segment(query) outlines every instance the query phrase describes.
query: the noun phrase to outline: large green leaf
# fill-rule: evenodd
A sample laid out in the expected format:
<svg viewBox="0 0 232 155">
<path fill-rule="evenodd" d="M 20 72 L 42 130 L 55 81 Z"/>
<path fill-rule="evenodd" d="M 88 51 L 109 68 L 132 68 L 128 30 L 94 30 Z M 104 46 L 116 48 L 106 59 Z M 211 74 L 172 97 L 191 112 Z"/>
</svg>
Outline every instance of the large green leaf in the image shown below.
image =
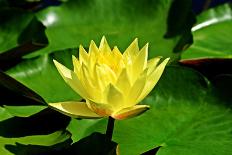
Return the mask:
<svg viewBox="0 0 232 155">
<path fill-rule="evenodd" d="M 4 107 L 11 115 L 19 117 L 28 117 L 45 109 L 46 108 L 48 107 L 45 106 L 4 106 Z"/>
<path fill-rule="evenodd" d="M 204 57 L 217 58 L 219 57 L 224 58 L 232 57 L 232 38 L 231 40 L 232 32 L 232 10 L 230 5 L 229 4 L 225 4 L 216 8 L 210 9 L 198 16 L 198 23 L 197 25 L 193 27 L 194 44 L 185 52 L 183 53 L 182 58 L 183 59 L 187 59 Z"/>
<path fill-rule="evenodd" d="M 13 106 L 21 105 L 19 106 L 26 105 L 38 105 L 45 104 L 45 101 L 37 94 L 30 89 L 29 89 L 14 79 L 4 73 L 5 72 L 0 71 L 0 99 L 1 97 L 0 104 L 1 106 L 6 105 L 15 105 Z"/>
<path fill-rule="evenodd" d="M 82 44 L 86 47 L 88 47 L 90 40 L 94 40 L 98 42 L 104 34 L 112 46 L 117 45 L 122 50 L 124 50 L 134 38 L 138 37 L 140 41 L 141 46 L 148 42 L 150 43 L 150 56 L 161 55 L 166 56 L 172 56 L 172 51 L 178 40 L 177 38 L 166 39 L 162 36 L 166 33 L 168 13 L 172 0 L 160 0 L 156 1 L 144 0 L 136 0 L 132 1 L 126 0 L 110 0 L 112 1 L 104 0 L 87 0 L 83 1 L 79 0 L 71 0 L 58 7 L 51 7 L 38 13 L 37 16 L 47 28 L 46 33 L 49 40 L 49 46 L 35 53 L 30 54 L 31 57 L 39 54 L 46 53 L 67 48 L 76 47 Z M 180 19 L 186 19 L 181 16 Z M 183 5 L 178 7 L 184 7 Z M 182 9 L 178 10 L 182 12 Z"/>
<path fill-rule="evenodd" d="M 8 9 L 2 9 L 0 10 L 1 16 L 0 14 L 1 20 L 0 18 L 1 23 L 0 28 L 0 53 L 4 52 L 8 50 L 17 46 L 18 46 L 18 42 L 17 41 L 18 37 L 23 30 L 27 25 L 33 17 L 33 15 L 27 12 L 25 12 L 21 10 L 16 9 L 12 9 L 6 8 Z M 20 21 L 22 22 L 17 22 Z"/>
<path fill-rule="evenodd" d="M 48 146 L 56 144 L 64 141 L 70 137 L 71 136 L 66 133 L 62 133 L 64 132 L 57 131 L 57 132 L 47 135 L 43 135 L 29 136 L 18 138 L 6 138 L 0 137 L 0 154 L 5 155 L 12 155 L 5 147 L 10 144 L 13 145 L 17 142 L 18 143 L 27 145 L 26 144 L 38 145 L 47 146 Z"/>
<path fill-rule="evenodd" d="M 214 94 L 211 94 L 211 86 L 201 74 L 191 69 L 180 67 L 167 67 L 159 83 L 151 95 L 144 100 L 143 103 L 151 105 L 151 109 L 140 116 L 130 119 L 116 122 L 113 138 L 113 140 L 119 144 L 121 154 L 133 155 L 142 153 L 156 147 L 161 146 L 157 154 L 160 155 L 210 155 L 214 154 L 229 155 L 232 151 L 231 147 L 232 139 L 232 115 L 231 111 L 224 102 L 214 97 Z M 73 119 L 69 127 L 69 129 L 73 135 L 73 140 L 75 141 L 82 137 L 83 137 L 94 131 L 105 132 L 106 124 L 106 119 L 96 120 L 75 120 Z"/>
<path fill-rule="evenodd" d="M 24 108 L 27 110 L 22 110 L 11 107 L 7 107 L 7 110 L 3 108 L 0 108 L 0 135 L 0 154 L 7 155 L 11 153 L 6 150 L 6 146 L 12 144 L 12 145 L 16 143 L 37 145 L 48 146 L 56 144 L 62 142 L 70 137 L 69 133 L 62 131 L 57 131 L 64 129 L 69 121 L 68 117 L 61 117 L 61 114 L 56 113 L 52 112 L 48 113 L 48 111 L 40 112 L 39 114 L 35 114 L 27 118 L 13 117 L 14 114 L 19 115 L 25 117 L 25 116 L 37 111 L 35 108 L 31 109 L 33 111 L 28 111 L 28 108 Z M 66 125 L 63 124 L 66 123 Z"/>
<path fill-rule="evenodd" d="M 59 74 L 52 61 L 54 59 L 62 63 L 67 66 L 71 69 L 72 67 L 72 63 L 71 56 L 77 54 L 77 49 L 69 49 L 71 50 L 60 51 L 49 54 L 44 55 L 31 59 L 27 59 L 13 68 L 7 71 L 7 73 L 19 81 L 26 86 L 33 90 L 45 99 L 46 102 L 57 102 L 69 100 L 78 100 L 80 99 L 79 95 L 78 95 L 67 85 Z"/>
<path fill-rule="evenodd" d="M 45 35 L 45 27 L 34 15 L 34 14 L 28 11 L 24 11 L 20 9 L 14 8 L 3 7 L 3 9 L 0 8 L 0 69 L 4 69 L 5 70 L 13 66 L 18 63 L 21 59 L 22 56 L 36 50 L 40 49 L 44 47 L 48 44 L 48 41 Z"/>
<path fill-rule="evenodd" d="M 10 137 L 10 138 L 3 137 L 3 133 L 5 129 L 6 130 L 5 133 L 10 134 L 17 134 L 23 130 L 28 130 L 29 132 L 34 132 L 32 128 L 33 128 L 33 122 L 31 122 L 31 124 L 27 121 L 22 121 L 21 124 L 24 123 L 28 123 L 26 128 L 23 128 L 23 126 L 19 126 L 20 122 L 19 118 L 17 121 L 10 123 L 12 124 L 8 123 L 7 125 L 2 125 L 2 121 L 3 122 L 10 119 L 14 119 L 14 118 L 8 111 L 3 108 L 0 107 L 0 126 L 1 130 L 0 142 L 0 154 L 5 155 L 9 155 L 13 154 L 6 150 L 6 145 L 18 143 L 25 144 L 30 144 L 37 145 L 48 146 L 56 144 L 64 141 L 70 137 L 70 134 L 66 133 L 68 132 L 58 131 L 49 134 L 37 135 L 29 135 L 18 138 L 14 138 Z M 45 124 L 42 124 L 34 125 L 38 127 L 34 128 L 34 129 L 39 130 L 48 124 L 54 123 L 54 119 L 53 122 L 49 122 L 50 117 L 46 119 L 42 118 L 43 116 L 42 117 L 38 117 L 38 119 L 42 120 L 44 119 Z M 31 129 L 32 131 L 29 131 L 30 130 L 29 126 L 31 125 Z M 12 133 L 11 129 L 15 131 Z M 29 112 L 24 112 L 24 114 L 27 113 Z M 39 125 L 42 125 L 40 128 Z M 57 120 L 57 115 L 56 118 Z"/>
<path fill-rule="evenodd" d="M 44 33 L 45 27 L 41 24 L 43 23 L 39 22 L 32 12 L 26 11 L 20 9 L 14 8 L 9 8 L 5 7 L 7 8 L 0 9 L 0 22 L 1 20 L 0 29 L 0 45 L 1 45 L 0 49 L 0 53 L 2 53 L 9 50 L 17 47 L 27 43 L 30 43 L 35 46 L 41 46 L 40 48 L 46 45 L 47 41 L 46 37 Z M 25 51 L 28 49 L 24 49 Z"/>
</svg>

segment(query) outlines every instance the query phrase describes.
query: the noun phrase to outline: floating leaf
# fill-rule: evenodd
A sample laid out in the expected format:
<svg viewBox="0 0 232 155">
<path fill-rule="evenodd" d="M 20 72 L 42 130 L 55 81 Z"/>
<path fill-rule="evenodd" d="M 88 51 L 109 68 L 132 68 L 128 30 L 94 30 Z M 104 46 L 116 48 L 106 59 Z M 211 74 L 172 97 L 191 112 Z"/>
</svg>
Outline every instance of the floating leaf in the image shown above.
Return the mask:
<svg viewBox="0 0 232 155">
<path fill-rule="evenodd" d="M 191 69 L 180 67 L 167 67 L 159 83 L 152 94 L 143 101 L 142 103 L 150 104 L 151 108 L 145 114 L 135 118 L 122 121 L 116 121 L 113 139 L 116 142 L 120 145 L 120 152 L 123 154 L 140 154 L 157 147 L 161 146 L 157 154 L 160 155 L 180 155 L 184 154 L 193 155 L 199 155 L 203 154 L 207 155 L 211 155 L 216 152 L 219 154 L 227 154 L 232 151 L 230 146 L 232 142 L 232 114 L 229 108 L 215 97 L 215 93 L 211 93 L 211 87 L 202 75 Z M 106 119 L 94 121 L 84 120 L 72 120 L 69 130 L 74 135 L 73 138 L 74 141 L 89 134 L 89 133 L 98 131 L 104 133 L 104 129 L 106 125 Z"/>
<path fill-rule="evenodd" d="M 232 10 L 229 4 L 226 4 L 209 10 L 199 15 L 198 20 L 198 24 L 196 25 L 192 28 L 193 32 L 194 39 L 194 43 L 187 51 L 183 53 L 182 58 L 182 59 L 201 58 L 227 58 L 232 57 L 232 40 L 230 39 L 232 35 Z"/>
</svg>

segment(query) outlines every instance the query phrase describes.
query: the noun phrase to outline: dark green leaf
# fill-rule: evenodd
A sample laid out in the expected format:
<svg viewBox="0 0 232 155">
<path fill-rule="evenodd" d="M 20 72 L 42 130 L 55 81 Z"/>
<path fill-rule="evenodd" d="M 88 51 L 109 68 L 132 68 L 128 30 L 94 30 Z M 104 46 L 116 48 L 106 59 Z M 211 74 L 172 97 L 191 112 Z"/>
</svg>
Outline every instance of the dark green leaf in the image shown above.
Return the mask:
<svg viewBox="0 0 232 155">
<path fill-rule="evenodd" d="M 52 60 L 54 59 L 58 61 L 71 69 L 72 67 L 72 55 L 76 55 L 77 53 L 77 49 L 68 49 L 64 51 L 55 52 L 48 55 L 45 55 L 31 59 L 27 59 L 15 67 L 6 72 L 26 86 L 33 90 L 41 96 L 47 101 L 45 102 L 57 102 L 71 100 L 80 100 L 80 99 L 79 95 L 72 90 L 64 81 L 58 72 L 54 65 Z"/>
<path fill-rule="evenodd" d="M 71 152 L 68 154 L 89 155 L 116 155 L 116 153 L 117 143 L 114 142 L 109 140 L 104 134 L 98 133 L 93 133 L 89 136 L 88 136 L 73 144 L 69 151 Z"/>
<path fill-rule="evenodd" d="M 12 117 L 1 121 L 0 124 L 0 136 L 9 138 L 36 135 L 42 135 L 49 134 L 56 131 L 60 130 L 64 130 L 69 123 L 70 119 L 70 118 L 53 110 L 49 109 L 45 109 L 40 112 L 25 118 L 21 117 Z"/>
<path fill-rule="evenodd" d="M 77 47 L 81 44 L 85 47 L 89 47 L 90 39 L 100 43 L 100 39 L 104 34 L 112 47 L 116 45 L 123 51 L 135 38 L 139 38 L 140 44 L 142 46 L 149 41 L 150 51 L 149 55 L 152 57 L 159 55 L 166 57 L 175 56 L 172 52 L 176 44 L 177 38 L 167 39 L 163 37 L 166 32 L 168 11 L 171 5 L 171 0 L 162 1 L 164 0 L 155 1 L 147 0 L 133 0 L 135 1 L 127 0 L 110 0 L 112 1 L 104 0 L 100 1 L 94 0 L 87 0 L 83 1 L 79 0 L 71 0 L 58 7 L 51 7 L 38 13 L 37 16 L 47 28 L 46 33 L 50 42 L 49 46 L 35 53 L 30 54 L 28 58 L 36 55 L 40 55 L 44 53 L 49 53 L 55 50 L 61 50 L 61 49 Z"/>
<path fill-rule="evenodd" d="M 200 58 L 228 58 L 232 56 L 232 38 L 231 40 L 232 32 L 232 12 L 231 8 L 229 4 L 225 4 L 216 8 L 210 9 L 207 11 L 198 16 L 198 23 L 197 25 L 193 27 L 194 44 L 185 52 L 183 53 L 182 58 L 183 59 Z"/>
<path fill-rule="evenodd" d="M 181 65 L 189 67 L 194 69 L 200 72 L 210 80 L 217 76 L 221 74 L 232 74 L 231 65 L 232 67 L 232 59 L 226 58 L 228 59 L 218 58 L 204 58 L 200 59 L 195 59 L 181 60 L 180 63 Z"/>
<path fill-rule="evenodd" d="M 71 139 L 67 139 L 67 140 L 57 144 L 55 144 L 51 146 L 33 145 L 29 144 L 25 145 L 25 144 L 16 143 L 16 145 L 5 145 L 5 148 L 16 155 L 56 155 L 67 155 L 67 150 L 70 146 L 72 142 L 72 140 Z M 73 154 L 68 154 L 71 155 Z"/>
<path fill-rule="evenodd" d="M 106 155 L 116 155 L 116 151 L 117 143 L 111 141 L 106 138 L 105 135 L 98 133 L 94 133 L 89 136 L 84 138 L 77 142 L 73 144 L 71 144 L 71 139 L 67 139 L 66 141 L 50 146 L 34 145 L 28 144 L 30 145 L 19 144 L 21 143 L 16 143 L 16 145 L 6 145 L 5 148 L 16 155 L 50 155 L 54 154 L 59 155 Z"/>
<path fill-rule="evenodd" d="M 47 108 L 47 106 L 23 106 L 19 105 L 21 106 L 17 105 L 19 106 L 4 106 L 4 107 L 7 111 L 8 112 L 13 116 L 22 117 L 28 117 L 41 111 Z"/>
<path fill-rule="evenodd" d="M 232 107 L 232 90 L 231 92 L 232 84 L 232 74 L 222 74 L 217 76 L 212 79 L 212 84 L 214 85 L 216 93 L 214 94 L 217 95 L 220 101 L 224 101 L 222 102 L 224 103 L 228 106 Z"/>
<path fill-rule="evenodd" d="M 0 137 L 0 154 L 3 155 L 11 155 L 13 154 L 8 151 L 11 151 L 17 153 L 16 151 L 21 151 L 18 149 L 22 149 L 22 151 L 27 151 L 27 148 L 23 147 L 24 146 L 30 144 L 28 145 L 44 146 L 43 148 L 47 146 L 49 146 L 53 145 L 58 146 L 60 145 L 58 143 L 61 143 L 65 141 L 70 138 L 70 135 L 66 133 L 62 132 L 59 131 L 48 135 L 43 135 L 29 136 L 17 138 L 6 138 Z M 16 142 L 22 144 L 15 147 L 11 146 L 14 145 Z M 54 144 L 58 144 L 58 145 L 56 145 Z M 30 155 L 32 154 L 27 154 Z M 50 147 L 47 147 L 48 148 Z"/>
<path fill-rule="evenodd" d="M 16 64 L 20 61 L 22 56 L 36 50 L 40 49 L 44 47 L 48 44 L 48 41 L 45 35 L 45 28 L 43 24 L 39 21 L 37 19 L 34 15 L 34 14 L 28 11 L 25 11 L 20 9 L 7 7 L 2 7 L 4 8 L 0 8 L 0 68 L 5 70 L 6 69 L 11 67 Z"/>
<path fill-rule="evenodd" d="M 196 19 L 194 14 L 192 10 L 192 1 L 190 0 L 174 0 L 170 8 L 167 21 L 167 31 L 165 35 L 166 38 L 171 38 L 176 36 L 180 36 L 176 45 L 173 50 L 174 53 L 180 52 L 184 50 L 188 47 L 193 43 L 193 37 L 191 31 L 192 26 L 196 23 Z"/>
<path fill-rule="evenodd" d="M 40 96 L 30 89 L 26 87 L 22 84 L 17 81 L 4 73 L 1 70 L 0 73 L 0 99 L 1 97 L 0 103 L 1 107 L 3 105 L 13 105 L 17 106 L 22 105 L 38 105 L 45 104 L 45 102 Z"/>
</svg>

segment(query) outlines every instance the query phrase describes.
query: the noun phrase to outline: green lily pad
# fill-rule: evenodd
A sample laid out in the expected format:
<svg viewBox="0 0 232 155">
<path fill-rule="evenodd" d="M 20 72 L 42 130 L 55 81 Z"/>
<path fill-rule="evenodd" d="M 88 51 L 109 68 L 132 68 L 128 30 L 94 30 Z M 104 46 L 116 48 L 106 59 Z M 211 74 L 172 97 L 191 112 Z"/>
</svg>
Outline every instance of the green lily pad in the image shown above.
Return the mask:
<svg viewBox="0 0 232 155">
<path fill-rule="evenodd" d="M 232 56 L 232 38 L 231 40 L 232 32 L 232 9 L 230 5 L 229 4 L 225 4 L 216 8 L 210 9 L 208 11 L 204 12 L 197 17 L 198 19 L 198 24 L 192 28 L 194 39 L 194 44 L 187 50 L 182 54 L 182 59 L 203 58 L 231 58 Z"/>
<path fill-rule="evenodd" d="M 26 54 L 34 50 L 39 49 L 47 45 L 48 41 L 45 35 L 45 28 L 43 24 L 39 21 L 38 20 L 32 12 L 26 11 L 20 9 L 14 8 L 9 8 L 5 7 L 7 8 L 0 9 L 0 23 L 1 21 L 0 28 L 0 58 L 3 59 L 4 54 L 2 53 L 9 52 L 19 55 L 20 53 L 21 55 Z"/>
<path fill-rule="evenodd" d="M 8 151 L 5 147 L 7 145 L 14 145 L 16 142 L 22 144 L 40 145 L 44 146 L 48 146 L 56 144 L 64 141 L 68 139 L 70 136 L 69 134 L 61 132 L 62 131 L 58 131 L 48 135 L 43 135 L 29 136 L 17 138 L 6 138 L 0 137 L 0 154 L 5 155 L 14 155 Z"/>
<path fill-rule="evenodd" d="M 69 100 L 80 100 L 80 96 L 76 93 L 67 85 L 59 74 L 52 61 L 54 59 L 62 63 L 71 69 L 72 69 L 72 55 L 77 55 L 77 49 L 68 49 L 64 51 L 60 51 L 49 54 L 44 55 L 31 59 L 27 59 L 13 68 L 7 71 L 8 74 L 26 86 L 34 91 L 38 94 L 47 102 L 57 102 Z"/>
<path fill-rule="evenodd" d="M 119 144 L 120 152 L 122 154 L 140 154 L 156 147 L 161 146 L 157 154 L 160 155 L 182 155 L 186 154 L 191 155 L 210 155 L 214 154 L 229 155 L 232 150 L 231 146 L 232 140 L 232 114 L 230 108 L 219 99 L 215 97 L 215 95 L 211 90 L 211 86 L 207 80 L 200 74 L 194 70 L 183 67 L 167 67 L 157 86 L 151 94 L 142 102 L 151 106 L 150 110 L 139 116 L 128 120 L 116 121 L 113 140 Z M 74 141 L 96 131 L 104 133 L 106 126 L 106 119 L 96 120 L 75 120 L 73 119 L 68 129 L 72 133 Z"/>
<path fill-rule="evenodd" d="M 45 101 L 37 94 L 28 88 L 26 87 L 16 80 L 5 74 L 4 72 L 0 71 L 0 92 L 1 90 L 0 99 L 1 97 L 0 104 L 1 106 L 6 105 L 16 106 L 19 105 L 38 105 L 45 104 Z"/>
<path fill-rule="evenodd" d="M 0 154 L 8 155 L 13 154 L 6 150 L 6 145 L 13 145 L 16 143 L 27 145 L 29 144 L 32 145 L 51 146 L 65 141 L 70 138 L 70 133 L 64 131 L 65 125 L 66 127 L 70 119 L 60 116 L 63 115 L 53 111 L 49 113 L 49 110 L 32 115 L 30 114 L 37 113 L 39 108 L 30 108 L 26 108 L 22 106 L 17 109 L 14 107 L 0 108 Z M 29 118 L 21 118 L 24 117 L 28 117 L 25 115 L 31 115 Z M 22 116 L 22 117 L 14 117 L 14 115 L 18 115 Z M 33 111 L 28 110 L 30 109 Z M 24 112 L 23 109 L 21 109 L 24 108 Z"/>
<path fill-rule="evenodd" d="M 178 41 L 176 37 L 165 39 L 164 36 L 166 32 L 169 9 L 172 2 L 171 0 L 147 1 L 149 0 L 144 1 L 136 0 L 132 1 L 124 0 L 113 0 L 109 1 L 105 0 L 100 1 L 96 0 L 77 1 L 71 0 L 58 7 L 51 7 L 41 11 L 36 15 L 43 23 L 47 27 L 46 32 L 49 42 L 49 46 L 29 55 L 26 57 L 31 57 L 67 48 L 75 48 L 81 44 L 85 47 L 89 47 L 90 39 L 100 43 L 100 38 L 105 35 L 111 46 L 117 45 L 123 51 L 135 38 L 139 38 L 141 47 L 146 43 L 149 42 L 151 54 L 149 55 L 152 57 L 160 55 L 167 57 L 175 55 L 171 52 Z"/>
<path fill-rule="evenodd" d="M 5 109 L 13 116 L 24 117 L 28 117 L 45 109 L 46 108 L 48 107 L 45 106 L 4 106 Z"/>
</svg>

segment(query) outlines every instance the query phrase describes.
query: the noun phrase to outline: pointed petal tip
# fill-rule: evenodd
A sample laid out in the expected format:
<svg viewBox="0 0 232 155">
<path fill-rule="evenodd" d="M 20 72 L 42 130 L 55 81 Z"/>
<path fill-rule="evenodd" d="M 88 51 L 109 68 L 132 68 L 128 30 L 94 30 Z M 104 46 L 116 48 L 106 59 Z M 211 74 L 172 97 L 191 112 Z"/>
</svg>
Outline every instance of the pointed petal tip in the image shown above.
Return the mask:
<svg viewBox="0 0 232 155">
<path fill-rule="evenodd" d="M 145 48 L 147 50 L 148 50 L 149 44 L 150 43 L 146 43 L 141 50 Z"/>
<path fill-rule="evenodd" d="M 94 46 L 93 45 L 95 46 L 96 44 L 94 40 L 91 40 L 90 42 L 90 46 Z"/>
<path fill-rule="evenodd" d="M 53 59 L 53 62 L 57 69 L 59 70 L 59 67 L 60 69 L 63 65 L 57 61 L 58 60 Z"/>
<path fill-rule="evenodd" d="M 72 60 L 76 60 L 77 59 L 76 56 L 72 55 Z"/>
<path fill-rule="evenodd" d="M 53 61 L 54 64 L 58 63 L 58 60 L 57 62 L 54 58 Z"/>
<path fill-rule="evenodd" d="M 101 39 L 102 44 L 103 42 L 107 42 L 106 37 L 103 35 Z"/>
<path fill-rule="evenodd" d="M 170 57 L 167 58 L 161 63 L 165 65 L 169 62 L 170 58 Z"/>
<path fill-rule="evenodd" d="M 134 44 L 138 45 L 138 38 L 135 38 L 132 42 L 131 44 Z"/>
<path fill-rule="evenodd" d="M 84 49 L 84 48 L 80 43 L 79 48 L 80 49 Z"/>
<path fill-rule="evenodd" d="M 148 41 L 145 45 L 146 46 L 148 47 L 149 45 Z"/>
</svg>

